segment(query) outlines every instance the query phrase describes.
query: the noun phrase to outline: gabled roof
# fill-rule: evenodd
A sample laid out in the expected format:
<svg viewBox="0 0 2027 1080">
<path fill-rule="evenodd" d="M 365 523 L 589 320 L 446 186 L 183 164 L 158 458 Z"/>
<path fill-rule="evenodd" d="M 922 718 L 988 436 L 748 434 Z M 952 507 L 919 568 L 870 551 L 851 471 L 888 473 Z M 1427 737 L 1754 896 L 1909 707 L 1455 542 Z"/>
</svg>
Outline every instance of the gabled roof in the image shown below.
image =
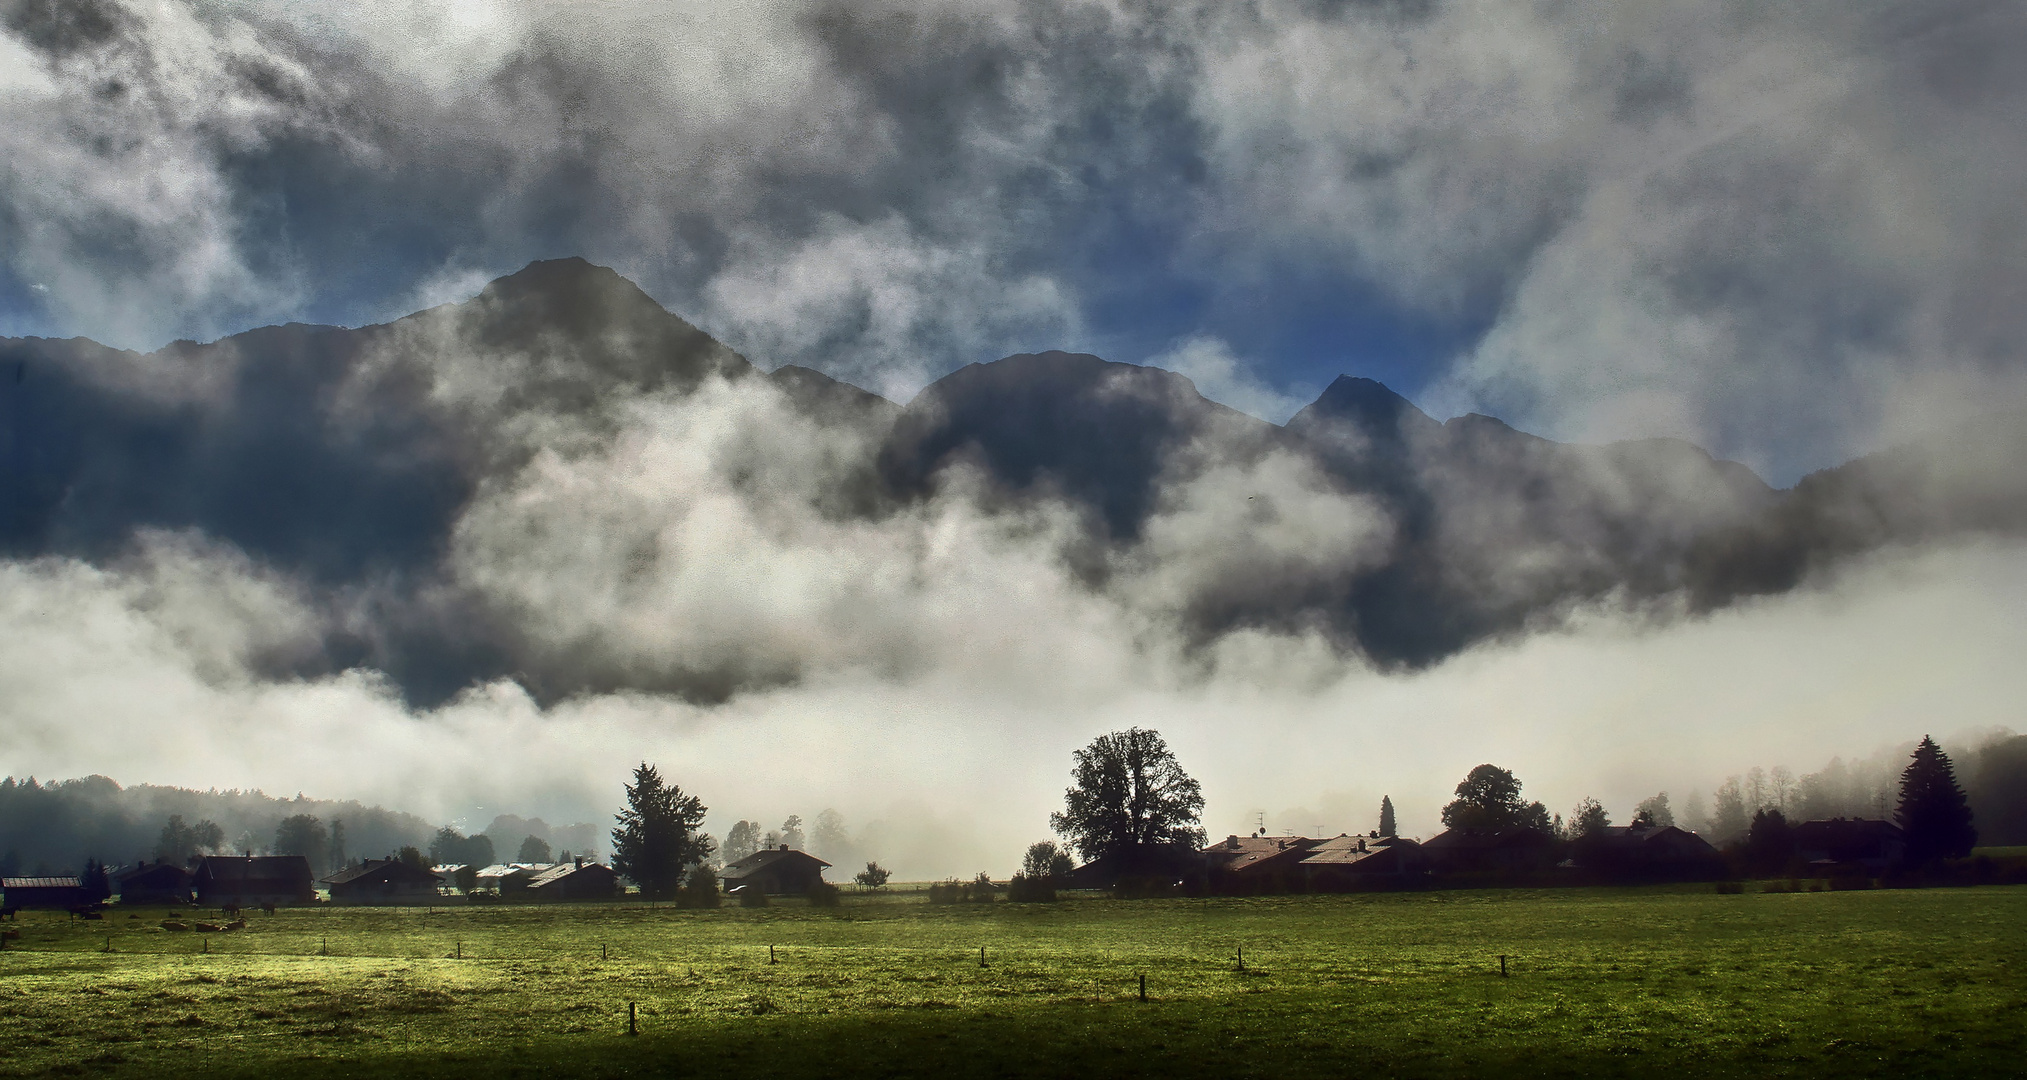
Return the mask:
<svg viewBox="0 0 2027 1080">
<path fill-rule="evenodd" d="M 735 878 L 748 876 L 774 864 L 785 861 L 807 860 L 816 864 L 820 867 L 827 868 L 833 865 L 801 850 L 773 848 L 756 852 L 725 867 L 721 876 Z"/>
<path fill-rule="evenodd" d="M 1300 862 L 1303 866 L 1349 865 L 1393 852 L 1411 851 L 1421 846 L 1414 840 L 1395 836 L 1385 837 L 1340 836 L 1320 843 Z"/>
<path fill-rule="evenodd" d="M 81 880 L 75 877 L 12 877 L 0 879 L 0 888 L 8 889 L 81 888 Z"/>
<path fill-rule="evenodd" d="M 1423 846 L 1436 851 L 1490 850 L 1515 846 L 1533 846 L 1553 843 L 1553 836 L 1522 826 L 1507 826 L 1494 828 L 1466 827 L 1451 828 L 1427 841 Z"/>
<path fill-rule="evenodd" d="M 541 888 L 583 871 L 597 871 L 609 874 L 614 873 L 611 868 L 594 862 L 587 861 L 581 864 L 571 863 L 562 863 L 554 864 L 534 876 L 528 883 L 529 888 Z"/>
<path fill-rule="evenodd" d="M 433 885 L 437 880 L 436 875 L 428 870 L 413 866 L 394 859 L 380 860 L 367 860 L 356 866 L 346 868 L 321 879 L 327 885 L 342 885 L 364 880 L 405 880 L 418 883 L 428 882 Z"/>
<path fill-rule="evenodd" d="M 136 866 L 122 869 L 112 876 L 116 883 L 128 883 L 148 877 L 165 876 L 172 876 L 179 880 L 186 880 L 192 876 L 189 870 L 181 866 L 165 862 L 140 864 Z"/>
<path fill-rule="evenodd" d="M 1320 839 L 1295 836 L 1234 836 L 1202 849 L 1200 853 L 1215 867 L 1230 872 L 1244 872 L 1268 860 L 1281 858 L 1292 852 L 1299 854 L 1326 842 Z"/>
<path fill-rule="evenodd" d="M 293 883 L 310 881 L 312 874 L 307 858 L 300 855 L 281 855 L 277 856 L 206 856 L 200 864 L 198 875 L 214 883 L 228 881 L 287 881 Z"/>
</svg>

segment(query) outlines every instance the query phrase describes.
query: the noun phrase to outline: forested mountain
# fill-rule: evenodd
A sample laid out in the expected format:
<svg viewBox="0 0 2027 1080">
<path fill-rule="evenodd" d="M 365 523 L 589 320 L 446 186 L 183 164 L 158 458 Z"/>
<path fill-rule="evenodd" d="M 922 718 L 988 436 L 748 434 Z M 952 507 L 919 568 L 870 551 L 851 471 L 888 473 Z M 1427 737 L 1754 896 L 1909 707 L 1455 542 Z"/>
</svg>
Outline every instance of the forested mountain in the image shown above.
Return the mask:
<svg viewBox="0 0 2027 1080">
<path fill-rule="evenodd" d="M 1195 646 L 1239 629 L 1314 635 L 1382 667 L 1417 667 L 1595 603 L 1707 611 L 1746 595 L 1793 589 L 1838 560 L 1887 545 L 2027 528 L 2027 422 L 2000 415 L 1816 474 L 1786 492 L 1683 441 L 1653 439 L 1598 446 L 1553 443 L 1479 414 L 1438 421 L 1376 382 L 1345 376 L 1282 427 L 1207 400 L 1180 374 L 1068 353 L 1029 354 L 961 368 L 901 406 L 803 367 L 763 372 L 606 269 L 570 259 L 535 263 L 470 299 L 369 328 L 286 325 L 140 355 L 80 340 L 0 339 L 0 550 L 15 559 L 66 558 L 121 569 L 168 545 L 245 563 L 288 600 L 274 626 L 247 635 L 235 660 L 260 676 L 300 678 L 361 666 L 385 672 L 411 703 L 434 704 L 481 680 L 515 678 L 545 701 L 612 689 L 675 693 L 704 702 L 795 679 L 821 663 L 906 666 L 891 650 L 853 652 L 867 598 L 920 588 L 941 526 L 961 509 L 1082 589 Z M 781 613 L 738 614 L 752 592 L 675 597 L 697 579 L 799 582 L 804 554 L 861 550 L 844 586 L 861 602 L 818 631 Z M 656 636 L 701 609 L 715 619 L 710 634 L 663 645 Z M 726 539 L 730 510 L 744 539 Z"/>
</svg>

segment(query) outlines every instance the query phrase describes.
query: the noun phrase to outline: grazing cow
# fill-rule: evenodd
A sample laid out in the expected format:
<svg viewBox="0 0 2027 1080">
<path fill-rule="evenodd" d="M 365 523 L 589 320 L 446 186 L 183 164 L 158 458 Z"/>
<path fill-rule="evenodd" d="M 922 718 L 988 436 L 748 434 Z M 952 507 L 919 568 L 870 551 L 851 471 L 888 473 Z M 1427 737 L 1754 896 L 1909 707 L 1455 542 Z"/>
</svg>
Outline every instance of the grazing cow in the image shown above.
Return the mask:
<svg viewBox="0 0 2027 1080">
<path fill-rule="evenodd" d="M 238 917 L 240 913 L 240 908 L 236 905 L 227 905 L 220 908 L 222 914 L 228 917 Z"/>
<path fill-rule="evenodd" d="M 270 902 L 261 904 L 262 911 L 268 915 L 274 915 L 277 910 L 277 906 Z"/>
</svg>

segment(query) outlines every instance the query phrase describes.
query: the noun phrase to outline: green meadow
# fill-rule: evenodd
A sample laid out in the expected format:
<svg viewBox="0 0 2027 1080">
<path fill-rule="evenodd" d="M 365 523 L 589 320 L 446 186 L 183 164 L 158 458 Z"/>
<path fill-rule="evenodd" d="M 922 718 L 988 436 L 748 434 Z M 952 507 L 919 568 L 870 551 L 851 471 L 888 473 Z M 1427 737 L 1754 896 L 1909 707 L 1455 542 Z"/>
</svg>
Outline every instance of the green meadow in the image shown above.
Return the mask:
<svg viewBox="0 0 2027 1080">
<path fill-rule="evenodd" d="M 230 933 L 172 932 L 115 908 L 103 923 L 29 911 L 0 959 L 0 1076 L 1021 1076 L 2000 1076 L 2027 1070 L 2027 886 L 1726 895 L 1695 888 L 1467 891 L 1239 899 L 1071 900 L 1049 905 L 929 905 L 918 892 L 847 896 L 842 907 L 693 910 L 623 906 L 284 909 Z"/>
</svg>

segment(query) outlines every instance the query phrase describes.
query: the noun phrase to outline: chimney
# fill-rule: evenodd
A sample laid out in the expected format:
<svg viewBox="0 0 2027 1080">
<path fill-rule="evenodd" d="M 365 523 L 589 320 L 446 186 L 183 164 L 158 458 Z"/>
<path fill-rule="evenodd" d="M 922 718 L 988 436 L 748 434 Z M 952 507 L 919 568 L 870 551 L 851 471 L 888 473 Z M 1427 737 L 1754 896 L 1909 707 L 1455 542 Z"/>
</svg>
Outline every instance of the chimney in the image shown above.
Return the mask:
<svg viewBox="0 0 2027 1080">
<path fill-rule="evenodd" d="M 781 851 L 785 852 L 790 850 L 790 845 L 786 843 L 782 843 L 780 846 Z"/>
</svg>

